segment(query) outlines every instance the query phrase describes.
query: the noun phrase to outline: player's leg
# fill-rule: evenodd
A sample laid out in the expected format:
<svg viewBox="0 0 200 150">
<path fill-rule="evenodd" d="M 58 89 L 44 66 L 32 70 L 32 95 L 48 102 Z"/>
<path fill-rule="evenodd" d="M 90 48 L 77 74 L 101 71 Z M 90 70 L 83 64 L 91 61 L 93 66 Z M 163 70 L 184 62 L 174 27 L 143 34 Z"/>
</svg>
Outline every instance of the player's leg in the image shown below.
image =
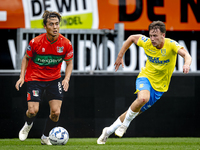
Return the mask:
<svg viewBox="0 0 200 150">
<path fill-rule="evenodd" d="M 57 80 L 51 81 L 49 86 L 47 90 L 46 88 L 46 95 L 49 100 L 50 112 L 50 114 L 46 121 L 43 134 L 41 138 L 41 144 L 47 145 L 51 145 L 50 141 L 49 140 L 49 132 L 50 132 L 52 128 L 56 127 L 58 122 L 61 110 L 63 94 L 62 93 L 62 88 L 58 85 L 61 85 L 61 80 L 59 79 Z"/>
<path fill-rule="evenodd" d="M 137 99 L 134 101 L 126 112 L 120 116 L 120 120 L 124 123 L 122 124 L 128 127 L 130 123 L 139 113 L 142 107 L 149 101 L 150 97 L 150 92 L 147 90 L 144 90 L 140 91 L 137 93 L 138 95 Z"/>
<path fill-rule="evenodd" d="M 49 100 L 50 110 L 50 114 L 46 121 L 45 128 L 44 127 L 44 132 L 41 138 L 41 144 L 47 145 L 51 145 L 51 144 L 48 137 L 49 136 L 49 132 L 52 131 L 50 130 L 57 126 L 58 120 L 59 120 L 61 105 L 62 105 L 62 101 L 60 100 L 51 100 L 50 102 Z"/>
<path fill-rule="evenodd" d="M 148 79 L 143 77 L 141 78 L 137 78 L 136 83 L 136 89 L 137 97 L 135 101 L 133 102 L 129 108 L 126 113 L 121 115 L 120 118 L 123 123 L 122 124 L 115 132 L 115 135 L 122 137 L 124 133 L 125 133 L 131 122 L 139 113 L 141 108 L 149 101 L 150 97 L 150 93 L 151 85 Z"/>
<path fill-rule="evenodd" d="M 25 119 L 25 123 L 21 130 L 20 129 L 19 135 L 19 139 L 22 141 L 24 141 L 27 137 L 30 130 L 32 128 L 33 122 L 39 110 L 39 103 L 41 100 L 41 98 L 43 91 L 39 85 L 41 84 L 38 82 L 28 82 L 27 85 L 27 96 L 28 110 L 26 112 Z"/>
<path fill-rule="evenodd" d="M 50 114 L 48 118 L 47 117 L 46 126 L 44 131 L 44 135 L 47 136 L 48 136 L 51 129 L 55 127 L 56 127 L 57 124 L 59 119 L 61 106 L 62 105 L 62 101 L 60 100 L 51 100 L 50 102 L 49 100 L 50 110 Z"/>
<path fill-rule="evenodd" d="M 32 101 L 28 102 L 28 110 L 26 112 L 26 121 L 28 125 L 32 124 L 39 110 L 39 102 L 30 102 Z"/>
<path fill-rule="evenodd" d="M 147 90 L 143 90 L 139 92 L 138 93 L 138 97 L 131 105 L 129 109 L 125 112 L 118 118 L 117 119 L 111 126 L 107 127 L 104 128 L 100 137 L 98 138 L 97 143 L 98 144 L 105 144 L 107 140 L 107 139 L 111 134 L 115 132 L 116 135 L 120 137 L 122 137 L 129 125 L 132 120 L 138 115 L 141 108 L 146 102 L 148 102 L 150 96 L 150 92 Z M 143 96 L 144 95 L 146 96 Z"/>
<path fill-rule="evenodd" d="M 125 133 L 131 122 L 140 112 L 140 110 L 149 100 L 150 96 L 150 92 L 147 90 L 143 90 L 138 92 L 138 97 L 131 105 L 127 111 L 128 112 L 126 112 L 120 116 L 120 120 L 123 122 L 121 126 L 115 131 L 115 135 L 120 136 L 118 137 L 122 137 L 124 133 Z"/>
<path fill-rule="evenodd" d="M 23 141 L 27 138 L 29 132 L 33 125 L 33 122 L 37 113 L 39 109 L 39 102 L 28 102 L 28 110 L 26 112 L 25 119 L 25 123 L 21 130 L 20 130 L 19 134 L 19 138 L 22 142 Z"/>
<path fill-rule="evenodd" d="M 121 126 L 122 123 L 119 117 L 117 119 L 111 126 L 107 127 L 104 128 L 101 135 L 100 136 L 97 141 L 97 144 L 105 144 L 109 136 L 113 133 L 114 133 L 115 130 L 120 126 Z"/>
<path fill-rule="evenodd" d="M 109 127 L 104 128 L 102 133 L 100 137 L 98 138 L 97 143 L 100 144 L 105 144 L 106 141 L 109 136 L 114 132 L 115 132 L 115 134 L 121 137 L 124 134 L 130 123 L 139 113 L 142 106 L 149 101 L 150 93 L 149 91 L 150 87 L 149 82 L 147 78 L 143 79 L 144 78 L 138 78 L 136 81 L 136 86 L 138 97 L 131 105 L 129 109 L 125 112 Z"/>
<path fill-rule="evenodd" d="M 160 98 L 163 94 L 163 92 L 159 92 L 154 90 L 151 85 L 147 78 L 144 78 L 144 82 L 143 79 L 141 81 L 139 80 L 136 81 L 136 88 L 139 89 L 138 96 L 138 98 L 132 103 L 125 116 L 125 118 L 124 115 L 120 117 L 121 121 L 123 121 L 122 125 L 115 131 L 115 134 L 120 137 L 124 136 L 123 135 L 126 131 L 131 122 L 138 114 L 143 112 L 150 108 L 156 101 L 160 99 Z M 142 87 L 143 87 L 144 88 L 139 88 Z M 142 82 L 142 86 L 141 85 Z M 124 118 L 124 120 L 122 119 Z M 146 81 L 148 82 L 145 82 Z"/>
</svg>

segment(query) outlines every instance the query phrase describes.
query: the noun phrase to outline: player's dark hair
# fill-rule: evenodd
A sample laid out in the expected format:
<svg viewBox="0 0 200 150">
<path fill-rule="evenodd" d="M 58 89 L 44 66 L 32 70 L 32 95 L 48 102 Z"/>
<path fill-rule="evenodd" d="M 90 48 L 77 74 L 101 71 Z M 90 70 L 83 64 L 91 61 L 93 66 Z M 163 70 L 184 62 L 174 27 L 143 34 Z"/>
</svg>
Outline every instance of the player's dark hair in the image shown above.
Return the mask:
<svg viewBox="0 0 200 150">
<path fill-rule="evenodd" d="M 166 34 L 166 29 L 165 24 L 161 21 L 153 21 L 149 26 L 149 31 L 153 29 L 159 29 L 161 32 Z"/>
<path fill-rule="evenodd" d="M 61 16 L 58 12 L 54 12 L 48 11 L 46 10 L 43 15 L 42 17 L 43 19 L 43 25 L 47 26 L 46 25 L 47 21 L 48 18 L 57 17 L 59 19 L 59 23 L 61 20 Z"/>
</svg>

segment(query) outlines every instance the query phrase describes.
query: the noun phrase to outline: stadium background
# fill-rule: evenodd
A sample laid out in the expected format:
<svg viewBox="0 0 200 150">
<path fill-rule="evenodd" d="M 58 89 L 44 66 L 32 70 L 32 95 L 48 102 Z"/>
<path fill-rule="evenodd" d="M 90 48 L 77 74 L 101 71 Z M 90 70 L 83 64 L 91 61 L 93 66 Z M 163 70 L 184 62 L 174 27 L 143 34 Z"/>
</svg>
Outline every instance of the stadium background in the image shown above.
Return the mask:
<svg viewBox="0 0 200 150">
<path fill-rule="evenodd" d="M 156 20 L 160 20 L 166 22 L 167 36 L 177 41 L 183 40 L 189 52 L 192 48 L 191 44 L 192 40 L 197 42 L 195 59 L 196 69 L 187 75 L 179 74 L 174 74 L 171 82 L 169 91 L 150 109 L 132 122 L 126 136 L 131 137 L 200 137 L 199 124 L 199 92 L 200 76 L 199 78 L 200 62 L 200 47 L 199 43 L 200 27 L 200 16 L 198 12 L 200 5 L 199 0 L 167 0 L 133 0 L 108 0 L 104 1 L 98 0 L 81 0 L 81 2 L 77 0 L 71 1 L 72 6 L 70 11 L 70 0 L 58 0 L 63 6 L 62 14 L 69 13 L 68 18 L 73 18 L 73 13 L 79 16 L 82 21 L 82 26 L 74 24 L 68 24 L 62 28 L 81 29 L 114 29 L 114 23 L 124 23 L 125 31 L 125 39 L 130 35 L 136 33 L 144 34 L 148 36 L 148 26 L 151 21 Z M 59 124 L 67 129 L 70 133 L 70 137 L 98 137 L 103 127 L 109 125 L 123 112 L 127 109 L 130 104 L 135 98 L 134 92 L 135 88 L 135 81 L 137 74 L 133 73 L 125 74 L 114 74 L 106 74 L 94 75 L 84 74 L 72 74 L 69 91 L 64 96 L 64 100 Z M 51 11 L 53 0 L 31 0 L 27 2 L 26 0 L 13 0 L 11 4 L 8 0 L 0 0 L 0 31 L 3 36 L 1 40 L 0 59 L 0 70 L 14 70 L 8 40 L 13 40 L 16 46 L 17 28 L 40 28 L 41 26 L 38 27 L 33 23 L 46 9 Z M 14 87 L 15 83 L 18 79 L 19 73 L 0 73 L 1 104 L 0 107 L 1 113 L 0 117 L 1 121 L 1 131 L 0 138 L 16 138 L 20 129 L 24 123 L 23 117 L 27 108 L 26 99 L 26 83 L 18 93 Z M 49 109 L 44 96 L 44 100 L 42 103 L 34 126 L 30 133 L 30 137 L 40 137 L 45 119 L 48 115 Z M 92 9 L 87 10 L 87 13 L 78 9 L 72 9 L 79 2 L 83 4 L 91 3 L 97 6 Z M 28 12 L 28 20 L 27 17 L 27 8 L 32 4 L 32 11 Z M 37 7 L 42 9 L 33 9 L 33 5 Z M 81 17 L 85 15 L 90 17 Z M 87 22 L 91 22 L 89 26 Z M 129 62 L 127 58 L 127 66 Z"/>
</svg>

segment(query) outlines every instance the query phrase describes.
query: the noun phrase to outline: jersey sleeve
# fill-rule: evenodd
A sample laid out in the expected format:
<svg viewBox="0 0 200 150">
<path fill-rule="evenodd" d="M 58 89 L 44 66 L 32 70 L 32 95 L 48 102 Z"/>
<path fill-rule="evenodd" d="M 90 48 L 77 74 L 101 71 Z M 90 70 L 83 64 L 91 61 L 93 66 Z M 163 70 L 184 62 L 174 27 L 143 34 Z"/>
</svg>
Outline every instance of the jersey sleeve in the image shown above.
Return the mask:
<svg viewBox="0 0 200 150">
<path fill-rule="evenodd" d="M 149 38 L 143 35 L 138 39 L 137 45 L 141 47 L 144 47 L 146 43 Z"/>
<path fill-rule="evenodd" d="M 169 41 L 173 44 L 171 44 L 172 46 L 172 48 L 175 53 L 178 53 L 178 50 L 184 47 L 182 46 L 177 42 L 174 40 Z"/>
<path fill-rule="evenodd" d="M 26 55 L 30 58 L 34 57 L 33 56 L 34 46 L 34 39 L 32 39 L 29 43 L 29 44 L 26 49 Z"/>
<path fill-rule="evenodd" d="M 65 56 L 64 59 L 65 61 L 69 61 L 73 59 L 73 49 L 72 45 L 70 41 L 67 41 L 67 44 L 66 48 L 67 46 L 67 51 Z"/>
</svg>

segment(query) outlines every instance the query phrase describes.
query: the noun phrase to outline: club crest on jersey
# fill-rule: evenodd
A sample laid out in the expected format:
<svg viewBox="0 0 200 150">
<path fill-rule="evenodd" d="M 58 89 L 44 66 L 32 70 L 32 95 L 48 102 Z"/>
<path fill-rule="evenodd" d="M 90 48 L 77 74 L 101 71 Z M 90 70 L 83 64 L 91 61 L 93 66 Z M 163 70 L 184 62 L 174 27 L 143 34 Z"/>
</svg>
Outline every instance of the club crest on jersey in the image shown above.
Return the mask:
<svg viewBox="0 0 200 150">
<path fill-rule="evenodd" d="M 64 48 L 62 45 L 62 47 L 58 47 L 57 45 L 57 51 L 58 53 L 62 53 Z"/>
<path fill-rule="evenodd" d="M 166 56 L 166 49 L 161 49 L 161 52 L 162 56 Z"/>
</svg>

